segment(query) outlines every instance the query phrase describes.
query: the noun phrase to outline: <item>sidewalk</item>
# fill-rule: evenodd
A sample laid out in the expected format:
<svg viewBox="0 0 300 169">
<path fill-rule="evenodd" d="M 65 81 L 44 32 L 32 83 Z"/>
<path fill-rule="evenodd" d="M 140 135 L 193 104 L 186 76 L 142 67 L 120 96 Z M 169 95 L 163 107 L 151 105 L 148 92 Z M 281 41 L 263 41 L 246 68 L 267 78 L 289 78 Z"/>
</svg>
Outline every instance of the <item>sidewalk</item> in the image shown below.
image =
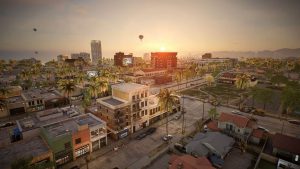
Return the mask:
<svg viewBox="0 0 300 169">
<path fill-rule="evenodd" d="M 150 127 L 159 127 L 165 124 L 165 118 L 155 123 L 148 127 L 138 131 L 132 134 L 132 135 L 120 140 L 115 141 L 109 139 L 107 145 L 99 150 L 96 151 L 91 153 L 90 156 L 90 162 L 95 160 L 111 152 L 113 152 L 115 147 L 120 147 L 121 149 L 129 143 L 133 139 L 138 135 L 143 132 L 144 132 Z M 74 166 L 79 166 L 80 168 L 84 168 L 86 165 L 86 159 L 87 155 L 80 157 L 75 160 L 63 165 L 64 166 L 62 166 L 58 168 L 64 169 L 68 169 Z M 173 117 L 178 113 L 175 113 L 169 116 L 169 121 L 173 121 Z"/>
</svg>

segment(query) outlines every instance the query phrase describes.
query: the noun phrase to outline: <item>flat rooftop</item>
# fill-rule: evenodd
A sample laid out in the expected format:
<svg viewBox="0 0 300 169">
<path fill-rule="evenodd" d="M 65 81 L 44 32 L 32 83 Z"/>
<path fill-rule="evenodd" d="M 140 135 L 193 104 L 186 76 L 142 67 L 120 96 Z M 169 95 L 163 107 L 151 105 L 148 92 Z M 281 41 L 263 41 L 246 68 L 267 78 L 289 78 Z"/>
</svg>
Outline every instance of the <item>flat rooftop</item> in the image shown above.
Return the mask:
<svg viewBox="0 0 300 169">
<path fill-rule="evenodd" d="M 113 98 L 110 98 L 102 100 L 104 102 L 114 106 L 120 105 L 124 103 L 124 102 L 118 100 Z"/>
<path fill-rule="evenodd" d="M 104 122 L 98 118 L 93 115 L 89 113 L 90 114 L 85 114 L 80 116 L 74 117 L 74 118 L 63 121 L 45 126 L 44 127 L 50 136 L 51 137 L 58 137 L 67 134 L 69 134 L 77 132 L 80 126 L 87 125 L 90 127 L 96 126 L 97 125 L 104 124 Z"/>
<path fill-rule="evenodd" d="M 20 141 L 12 144 L 8 146 L 2 147 L 0 149 L 0 159 L 1 157 L 0 164 L 1 168 L 5 169 L 9 169 L 11 165 L 11 163 L 17 159 L 22 158 L 32 157 L 36 157 L 49 152 L 49 149 L 47 145 L 44 141 L 40 136 L 35 136 L 37 137 L 32 137 L 31 139 L 23 140 Z"/>
<path fill-rule="evenodd" d="M 17 122 L 20 126 L 22 130 L 21 129 L 22 132 L 32 130 L 48 124 L 55 123 L 59 121 L 63 121 L 79 115 L 83 114 L 83 113 L 79 111 L 79 109 L 72 107 L 66 107 L 64 108 L 55 108 L 42 111 L 38 112 L 34 115 L 29 116 L 17 121 Z"/>
<path fill-rule="evenodd" d="M 33 89 L 25 91 L 22 92 L 22 96 L 23 96 L 25 100 L 32 100 L 37 98 L 46 100 L 50 100 L 55 98 L 59 98 L 63 97 L 58 93 L 59 92 L 53 89 L 46 89 L 40 88 L 42 89 Z"/>
<path fill-rule="evenodd" d="M 21 96 L 17 96 L 15 97 L 11 97 L 6 100 L 8 103 L 9 104 L 15 103 L 19 103 L 24 101 L 22 97 Z"/>
<path fill-rule="evenodd" d="M 147 88 L 148 88 L 148 86 L 135 83 L 122 83 L 113 85 L 112 86 L 113 89 L 117 89 L 125 92 L 130 92 L 136 90 Z"/>
</svg>

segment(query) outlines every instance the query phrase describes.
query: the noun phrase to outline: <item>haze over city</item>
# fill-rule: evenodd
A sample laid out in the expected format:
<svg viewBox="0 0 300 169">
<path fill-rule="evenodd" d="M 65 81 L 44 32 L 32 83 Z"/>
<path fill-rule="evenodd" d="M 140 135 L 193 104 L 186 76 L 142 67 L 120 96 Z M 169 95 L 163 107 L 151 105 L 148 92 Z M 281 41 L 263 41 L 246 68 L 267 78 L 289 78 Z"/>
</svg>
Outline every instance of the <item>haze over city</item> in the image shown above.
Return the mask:
<svg viewBox="0 0 300 169">
<path fill-rule="evenodd" d="M 119 51 L 130 52 L 140 57 L 145 52 L 159 51 L 163 48 L 167 51 L 179 51 L 179 56 L 214 51 L 245 51 L 274 50 L 282 48 L 298 48 L 300 43 L 300 31 L 299 10 L 300 2 L 295 0 L 287 2 L 278 0 L 255 1 L 214 1 L 192 0 L 187 1 L 177 0 L 164 0 L 143 1 L 135 0 L 123 1 L 119 0 L 113 1 L 89 1 L 65 0 L 61 1 L 5 0 L 0 3 L 0 20 L 1 24 L 0 41 L 0 57 L 9 58 L 9 57 L 20 58 L 35 56 L 33 51 L 40 51 L 36 57 L 52 58 L 61 53 L 69 53 L 82 51 L 90 52 L 90 39 L 101 39 L 103 48 L 103 57 L 112 58 L 114 53 Z M 144 38 L 142 42 L 138 39 L 138 34 L 143 34 Z M 36 32 L 31 30 L 37 28 Z"/>
<path fill-rule="evenodd" d="M 300 169 L 300 9 L 300 0 L 173 0 L 1 0 L 0 6 L 0 169 Z"/>
</svg>

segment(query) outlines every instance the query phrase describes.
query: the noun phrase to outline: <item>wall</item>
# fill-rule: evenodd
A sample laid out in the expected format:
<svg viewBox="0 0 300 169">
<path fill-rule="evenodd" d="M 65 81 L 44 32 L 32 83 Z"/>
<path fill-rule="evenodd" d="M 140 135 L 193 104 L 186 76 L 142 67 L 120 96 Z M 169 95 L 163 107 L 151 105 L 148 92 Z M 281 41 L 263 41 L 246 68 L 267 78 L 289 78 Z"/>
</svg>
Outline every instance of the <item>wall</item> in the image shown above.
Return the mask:
<svg viewBox="0 0 300 169">
<path fill-rule="evenodd" d="M 128 101 L 129 101 L 129 94 L 124 92 L 117 89 L 112 89 L 112 96 L 118 98 Z"/>
</svg>

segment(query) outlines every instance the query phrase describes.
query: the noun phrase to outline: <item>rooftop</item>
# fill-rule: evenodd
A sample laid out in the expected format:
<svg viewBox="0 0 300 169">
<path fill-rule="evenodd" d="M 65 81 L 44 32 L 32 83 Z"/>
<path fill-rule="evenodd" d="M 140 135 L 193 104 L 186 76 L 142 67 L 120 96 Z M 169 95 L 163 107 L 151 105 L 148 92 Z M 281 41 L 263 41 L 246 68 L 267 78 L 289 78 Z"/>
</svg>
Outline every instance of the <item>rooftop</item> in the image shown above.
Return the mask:
<svg viewBox="0 0 300 169">
<path fill-rule="evenodd" d="M 112 88 L 115 89 L 116 89 L 120 90 L 124 92 L 130 92 L 135 90 L 139 90 L 143 89 L 148 88 L 147 86 L 135 83 L 122 83 L 118 84 L 112 85 Z"/>
<path fill-rule="evenodd" d="M 22 97 L 20 96 L 15 96 L 17 97 L 13 97 L 7 98 L 7 100 L 8 104 L 17 103 L 23 102 L 24 101 Z"/>
<path fill-rule="evenodd" d="M 50 137 L 58 137 L 66 134 L 75 133 L 79 130 L 79 127 L 84 125 L 88 125 L 88 127 L 91 127 L 102 124 L 106 124 L 103 121 L 93 115 L 89 113 L 88 113 L 74 118 L 62 121 L 52 124 L 45 126 L 44 125 L 45 130 L 49 133 Z"/>
<path fill-rule="evenodd" d="M 169 165 L 169 169 L 177 169 L 181 167 L 185 169 L 214 169 L 209 161 L 206 157 L 202 157 L 196 158 L 190 155 L 186 155 L 180 156 L 176 155 L 172 155 L 169 161 L 170 167 Z"/>
<path fill-rule="evenodd" d="M 32 130 L 48 124 L 54 123 L 58 121 L 62 121 L 79 115 L 82 114 L 77 108 L 73 107 L 67 107 L 63 108 L 55 108 L 42 111 L 36 113 L 36 115 L 33 115 L 29 116 L 17 121 L 20 131 L 23 131 L 21 132 Z"/>
<path fill-rule="evenodd" d="M 49 100 L 57 98 L 61 98 L 62 97 L 56 90 L 50 89 L 32 89 L 30 90 L 24 91 L 22 92 L 22 96 L 23 96 L 25 100 L 32 100 L 37 98 L 40 99 Z"/>
<path fill-rule="evenodd" d="M 196 134 L 191 142 L 186 145 L 187 152 L 189 153 L 193 152 L 198 155 L 201 156 L 206 156 L 211 152 L 213 151 L 213 153 L 218 154 L 222 157 L 225 157 L 232 147 L 234 143 L 234 139 L 226 135 L 219 132 L 208 132 L 204 133 L 200 133 Z"/>
<path fill-rule="evenodd" d="M 0 148 L 0 159 L 1 157 L 0 164 L 1 168 L 5 169 L 10 167 L 13 161 L 20 158 L 36 157 L 49 152 L 49 149 L 47 145 L 44 141 L 40 136 L 35 136 L 37 137 L 32 137 L 31 139 L 23 140 L 20 141 L 12 144 L 9 146 L 7 146 Z"/>
<path fill-rule="evenodd" d="M 273 136 L 272 141 L 273 147 L 276 148 L 289 152 L 296 154 L 300 154 L 300 139 L 298 138 L 285 135 L 277 133 Z"/>
<path fill-rule="evenodd" d="M 114 106 L 115 106 L 125 103 L 123 102 L 113 98 L 110 98 L 106 99 L 102 100 L 102 101 Z"/>
<path fill-rule="evenodd" d="M 245 128 L 247 125 L 249 121 L 249 118 L 246 117 L 241 115 L 226 113 L 221 113 L 220 118 L 219 116 L 219 121 L 222 122 L 230 122 L 236 125 L 241 128 Z"/>
</svg>

